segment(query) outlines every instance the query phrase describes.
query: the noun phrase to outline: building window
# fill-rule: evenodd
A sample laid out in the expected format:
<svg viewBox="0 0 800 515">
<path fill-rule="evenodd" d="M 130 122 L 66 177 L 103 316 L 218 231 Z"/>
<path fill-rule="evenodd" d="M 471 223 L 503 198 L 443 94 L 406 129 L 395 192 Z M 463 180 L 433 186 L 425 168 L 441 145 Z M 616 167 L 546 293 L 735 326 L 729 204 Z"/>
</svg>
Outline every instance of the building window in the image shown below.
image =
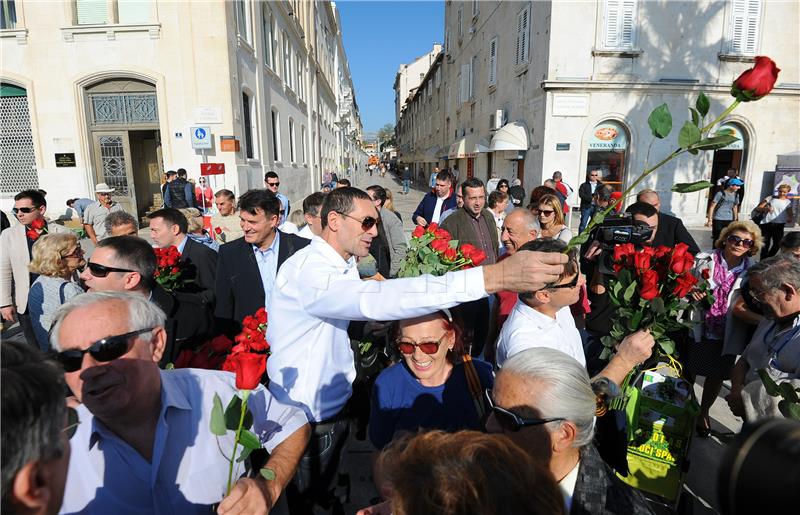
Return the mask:
<svg viewBox="0 0 800 515">
<path fill-rule="evenodd" d="M 603 43 L 604 48 L 609 49 L 621 49 L 625 50 L 633 49 L 635 45 L 636 27 L 637 0 L 606 0 L 605 5 L 604 20 Z"/>
<path fill-rule="evenodd" d="M 280 140 L 280 136 L 279 132 L 280 128 L 279 121 L 279 116 L 278 112 L 274 109 L 272 109 L 271 114 L 272 141 L 273 151 L 273 161 L 277 162 L 281 162 Z"/>
<path fill-rule="evenodd" d="M 472 16 L 474 17 L 478 15 L 479 13 L 479 4 L 478 0 L 472 0 Z"/>
<path fill-rule="evenodd" d="M 273 64 L 272 45 L 272 16 L 271 12 L 265 3 L 262 8 L 263 45 L 264 59 L 264 64 L 272 69 Z"/>
<path fill-rule="evenodd" d="M 283 78 L 287 86 L 291 87 L 292 80 L 291 61 L 290 44 L 287 32 L 282 30 L 283 48 L 284 72 Z"/>
<path fill-rule="evenodd" d="M 471 59 L 469 64 L 463 64 L 461 67 L 461 72 L 459 77 L 460 93 L 459 91 L 460 102 L 463 103 L 468 102 L 472 97 L 472 79 L 473 59 Z"/>
<path fill-rule="evenodd" d="M 16 26 L 16 17 L 15 0 L 0 0 L 0 29 L 14 29 Z"/>
<path fill-rule="evenodd" d="M 477 67 L 477 56 L 473 56 L 470 61 L 470 65 L 469 78 L 470 76 L 469 85 L 469 98 L 471 99 L 475 97 L 474 93 L 475 91 L 474 84 L 475 86 L 475 75 Z"/>
<path fill-rule="evenodd" d="M 151 11 L 152 5 L 152 0 L 137 0 L 133 1 L 119 0 L 117 2 L 118 23 L 123 24 L 129 24 L 146 23 L 152 21 Z"/>
<path fill-rule="evenodd" d="M 288 123 L 289 151 L 290 149 L 290 162 L 294 164 L 296 161 L 296 153 L 295 130 L 293 118 L 289 118 Z"/>
<path fill-rule="evenodd" d="M 488 81 L 488 86 L 494 86 L 497 82 L 497 44 L 499 38 L 495 37 L 490 40 L 489 45 L 489 52 L 488 50 L 489 58 Z"/>
<path fill-rule="evenodd" d="M 520 65 L 528 62 L 529 56 L 529 35 L 530 13 L 530 6 L 528 5 L 519 12 L 517 17 L 516 46 L 515 65 Z"/>
<path fill-rule="evenodd" d="M 463 37 L 464 30 L 463 17 L 463 9 L 459 8 L 457 12 L 458 28 L 458 32 L 459 42 Z"/>
<path fill-rule="evenodd" d="M 759 27 L 761 11 L 761 0 L 731 0 L 731 14 L 729 22 L 728 37 L 728 53 L 736 55 L 755 55 L 758 45 Z"/>
<path fill-rule="evenodd" d="M 84 25 L 105 24 L 109 23 L 108 8 L 108 0 L 76 0 L 77 25 Z"/>
<path fill-rule="evenodd" d="M 248 43 L 251 43 L 249 27 L 247 16 L 247 6 L 245 0 L 237 0 L 235 4 L 237 28 L 239 36 Z"/>
<path fill-rule="evenodd" d="M 298 96 L 301 100 L 304 98 L 303 87 L 303 71 L 304 67 L 301 59 L 301 55 L 298 51 L 295 55 L 296 75 L 296 88 Z"/>
<path fill-rule="evenodd" d="M 278 37 L 275 17 L 271 16 L 271 29 L 270 33 L 271 37 L 271 49 L 270 58 L 272 65 L 273 70 L 277 73 L 279 68 L 278 57 L 279 48 L 278 45 Z"/>
<path fill-rule="evenodd" d="M 252 121 L 253 119 L 251 111 L 251 101 L 249 95 L 243 92 L 242 95 L 242 107 L 244 135 L 245 156 L 249 159 L 254 158 Z"/>
<path fill-rule="evenodd" d="M 26 189 L 37 189 L 39 185 L 28 103 L 27 93 L 25 89 L 6 83 L 0 83 L 0 119 L 2 119 L 3 133 L 0 139 L 0 170 L 2 170 L 2 181 L 0 181 L 0 194 L 14 194 Z"/>
<path fill-rule="evenodd" d="M 587 162 L 587 173 L 592 170 L 601 170 L 602 182 L 609 185 L 616 191 L 623 191 L 625 183 L 625 169 L 629 139 L 627 130 L 619 123 L 614 121 L 605 121 L 595 126 L 589 138 Z"/>
<path fill-rule="evenodd" d="M 306 163 L 306 127 L 301 125 L 301 136 L 299 148 L 300 152 L 300 157 L 299 161 L 304 164 Z"/>
</svg>

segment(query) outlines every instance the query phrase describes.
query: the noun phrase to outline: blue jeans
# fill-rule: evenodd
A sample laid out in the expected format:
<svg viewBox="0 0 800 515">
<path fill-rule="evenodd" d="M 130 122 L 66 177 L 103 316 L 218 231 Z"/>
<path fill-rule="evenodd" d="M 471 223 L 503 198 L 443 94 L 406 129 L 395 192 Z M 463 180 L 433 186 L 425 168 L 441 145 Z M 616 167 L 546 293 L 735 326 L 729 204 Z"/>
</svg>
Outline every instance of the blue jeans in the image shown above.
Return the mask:
<svg viewBox="0 0 800 515">
<path fill-rule="evenodd" d="M 595 212 L 595 206 L 591 206 L 589 207 L 581 208 L 581 216 L 579 226 L 579 233 L 583 231 L 588 224 Z"/>
<path fill-rule="evenodd" d="M 409 193 L 410 179 L 403 179 L 403 192 L 404 194 L 408 194 Z"/>
</svg>

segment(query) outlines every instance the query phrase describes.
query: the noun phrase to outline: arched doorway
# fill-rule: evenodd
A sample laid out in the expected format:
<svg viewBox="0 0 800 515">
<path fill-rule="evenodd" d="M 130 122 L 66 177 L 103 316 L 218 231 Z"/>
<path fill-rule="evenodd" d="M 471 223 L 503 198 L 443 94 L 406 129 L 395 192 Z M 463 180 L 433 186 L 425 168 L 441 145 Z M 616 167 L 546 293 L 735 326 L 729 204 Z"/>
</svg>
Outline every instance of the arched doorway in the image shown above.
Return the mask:
<svg viewBox="0 0 800 515">
<path fill-rule="evenodd" d="M 86 109 L 94 169 L 95 183 L 104 182 L 115 189 L 113 198 L 122 205 L 124 210 L 141 218 L 154 208 L 159 208 L 163 203 L 160 186 L 163 170 L 156 90 L 154 85 L 140 80 L 123 78 L 100 81 L 85 88 Z"/>
<path fill-rule="evenodd" d="M 628 148 L 630 139 L 627 130 L 619 122 L 608 120 L 598 124 L 592 129 L 587 146 L 587 173 L 591 170 L 601 170 L 603 183 L 609 185 L 616 191 L 622 191 L 626 178 L 626 168 Z"/>
<path fill-rule="evenodd" d="M 747 146 L 747 139 L 744 131 L 738 124 L 732 123 L 725 123 L 720 126 L 716 132 L 731 131 L 739 140 L 723 148 L 715 150 L 713 156 L 711 176 L 711 182 L 714 186 L 709 191 L 708 205 L 709 206 L 714 194 L 721 189 L 720 180 L 727 175 L 730 170 L 736 170 L 742 180 L 746 183 L 746 178 L 745 161 Z M 740 202 L 744 197 L 744 186 L 739 189 L 739 196 Z"/>
</svg>

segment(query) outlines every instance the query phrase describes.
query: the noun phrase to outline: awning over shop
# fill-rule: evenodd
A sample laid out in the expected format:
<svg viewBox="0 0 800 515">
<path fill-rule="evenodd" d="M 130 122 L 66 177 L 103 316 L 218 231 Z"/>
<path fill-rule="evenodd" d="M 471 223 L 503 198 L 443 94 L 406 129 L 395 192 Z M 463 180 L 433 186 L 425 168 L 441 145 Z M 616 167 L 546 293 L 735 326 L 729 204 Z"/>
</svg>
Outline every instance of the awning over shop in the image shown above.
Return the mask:
<svg viewBox="0 0 800 515">
<path fill-rule="evenodd" d="M 491 151 L 527 151 L 529 145 L 526 127 L 518 122 L 512 122 L 505 125 L 494 134 L 489 149 Z"/>
<path fill-rule="evenodd" d="M 459 139 L 451 145 L 448 154 L 448 159 L 456 159 L 461 158 L 468 157 L 467 152 L 467 148 L 466 137 Z"/>
</svg>

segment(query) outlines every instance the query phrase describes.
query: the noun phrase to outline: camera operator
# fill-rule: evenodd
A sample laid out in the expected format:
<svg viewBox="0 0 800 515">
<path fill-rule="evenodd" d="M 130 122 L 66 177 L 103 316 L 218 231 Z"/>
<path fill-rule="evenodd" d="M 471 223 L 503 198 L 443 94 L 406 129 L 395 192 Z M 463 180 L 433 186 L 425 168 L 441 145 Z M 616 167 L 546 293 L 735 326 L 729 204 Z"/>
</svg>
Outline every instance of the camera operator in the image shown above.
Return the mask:
<svg viewBox="0 0 800 515">
<path fill-rule="evenodd" d="M 664 213 L 660 209 L 661 205 L 658 193 L 650 188 L 638 192 L 636 203 L 628 207 L 626 211 L 634 215 L 634 219 L 646 221 L 653 229 L 652 247 L 663 246 L 673 247 L 678 243 L 685 243 L 689 247 L 688 252 L 696 256 L 700 251 L 699 247 L 680 219 L 674 216 Z M 652 214 L 646 214 L 650 211 L 641 209 L 641 204 L 649 204 L 656 209 L 657 220 L 652 220 Z"/>
</svg>

